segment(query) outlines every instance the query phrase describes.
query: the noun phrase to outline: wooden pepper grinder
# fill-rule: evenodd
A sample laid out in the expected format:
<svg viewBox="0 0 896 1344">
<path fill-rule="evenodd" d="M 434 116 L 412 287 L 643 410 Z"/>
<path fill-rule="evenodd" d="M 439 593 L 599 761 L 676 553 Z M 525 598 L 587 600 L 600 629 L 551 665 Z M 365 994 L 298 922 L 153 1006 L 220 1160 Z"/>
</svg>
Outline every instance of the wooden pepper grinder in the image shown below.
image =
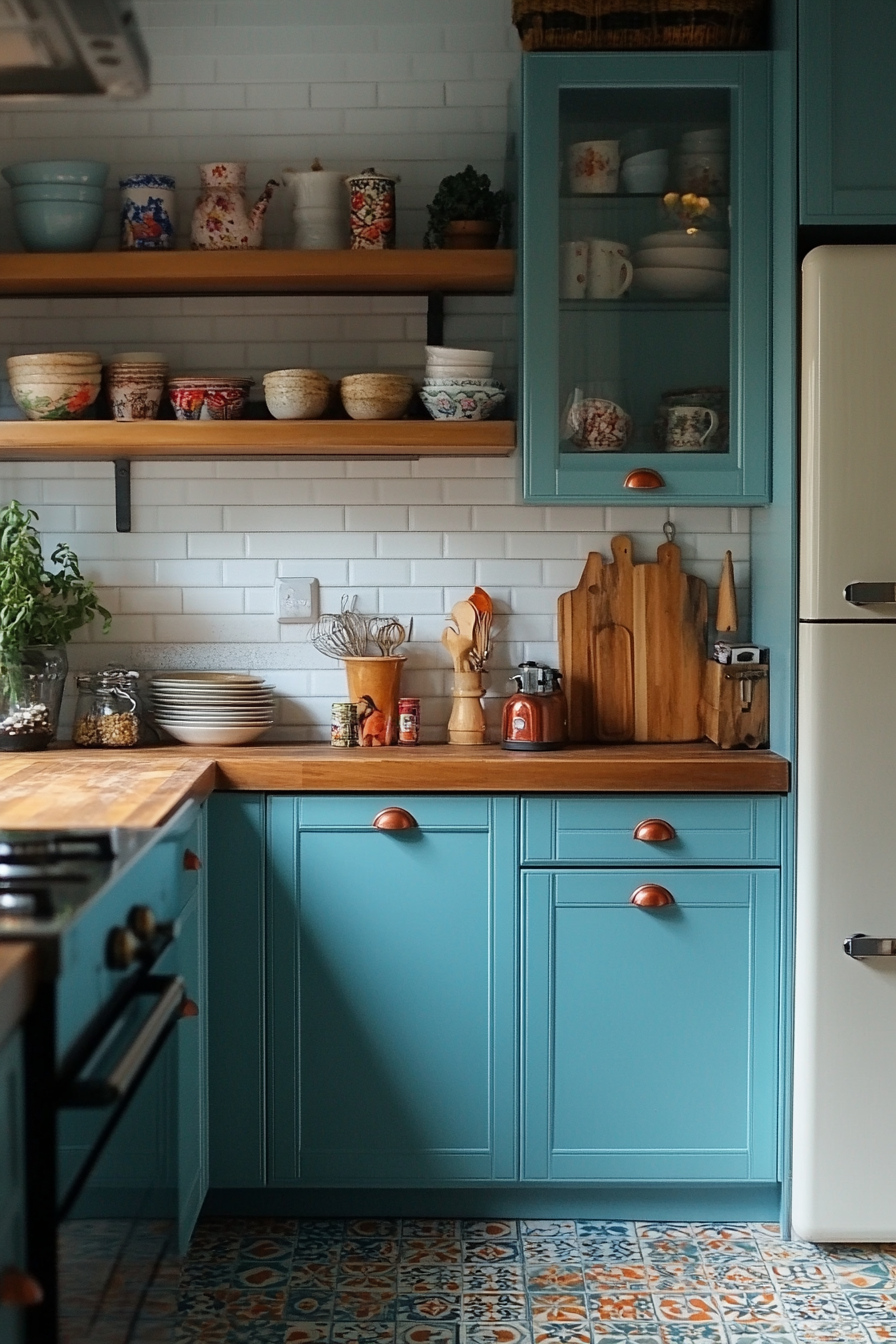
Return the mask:
<svg viewBox="0 0 896 1344">
<path fill-rule="evenodd" d="M 727 550 L 723 562 L 719 588 L 718 601 L 715 625 L 717 631 L 727 633 L 736 631 L 738 627 L 738 616 L 732 556 L 732 552 Z"/>
</svg>

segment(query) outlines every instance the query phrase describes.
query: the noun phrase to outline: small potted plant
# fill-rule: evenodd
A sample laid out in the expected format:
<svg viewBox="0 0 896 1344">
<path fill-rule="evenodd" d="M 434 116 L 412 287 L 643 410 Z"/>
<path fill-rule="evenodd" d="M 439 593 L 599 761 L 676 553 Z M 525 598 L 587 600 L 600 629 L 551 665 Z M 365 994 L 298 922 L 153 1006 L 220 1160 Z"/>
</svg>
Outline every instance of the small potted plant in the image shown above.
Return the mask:
<svg viewBox="0 0 896 1344">
<path fill-rule="evenodd" d="M 501 232 L 507 228 L 511 196 L 504 190 L 492 191 L 489 175 L 479 174 L 469 164 L 463 171 L 443 178 L 433 200 L 428 206 L 429 222 L 423 245 L 428 248 L 494 248 Z"/>
<path fill-rule="evenodd" d="M 100 604 L 91 581 L 82 577 L 76 555 L 66 543 L 59 543 L 52 553 L 49 567 L 44 563 L 39 536 L 33 525 L 39 515 L 14 500 L 0 511 L 0 751 L 31 751 L 44 749 L 55 736 L 67 669 L 66 645 L 72 634 L 99 614 L 104 618 L 104 630 L 108 630 L 112 615 Z"/>
</svg>

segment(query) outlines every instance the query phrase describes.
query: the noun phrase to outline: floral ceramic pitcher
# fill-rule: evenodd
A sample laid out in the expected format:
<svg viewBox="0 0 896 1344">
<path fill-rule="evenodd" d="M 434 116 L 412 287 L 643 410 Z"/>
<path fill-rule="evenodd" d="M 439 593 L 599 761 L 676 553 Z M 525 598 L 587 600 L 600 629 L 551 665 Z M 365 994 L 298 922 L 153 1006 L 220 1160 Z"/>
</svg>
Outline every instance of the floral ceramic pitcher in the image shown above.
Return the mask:
<svg viewBox="0 0 896 1344">
<path fill-rule="evenodd" d="M 191 230 L 191 247 L 200 250 L 239 250 L 256 249 L 262 246 L 264 217 L 274 189 L 279 183 L 274 179 L 269 180 L 254 207 L 250 211 L 245 196 L 246 164 L 219 162 L 199 165 L 203 191 L 194 208 Z"/>
</svg>

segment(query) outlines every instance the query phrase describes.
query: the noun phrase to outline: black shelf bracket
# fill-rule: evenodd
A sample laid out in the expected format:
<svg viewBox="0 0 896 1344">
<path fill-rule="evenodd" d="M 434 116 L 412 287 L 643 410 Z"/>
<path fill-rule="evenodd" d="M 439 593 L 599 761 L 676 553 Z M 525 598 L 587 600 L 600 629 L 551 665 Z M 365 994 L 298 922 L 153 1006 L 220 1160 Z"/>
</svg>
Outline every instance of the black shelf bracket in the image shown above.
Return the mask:
<svg viewBox="0 0 896 1344">
<path fill-rule="evenodd" d="M 131 532 L 131 464 L 129 459 L 114 459 L 115 504 L 116 530 L 120 532 Z"/>
<path fill-rule="evenodd" d="M 430 293 L 427 297 L 427 328 L 426 345 L 444 345 L 444 295 L 440 293 Z"/>
</svg>

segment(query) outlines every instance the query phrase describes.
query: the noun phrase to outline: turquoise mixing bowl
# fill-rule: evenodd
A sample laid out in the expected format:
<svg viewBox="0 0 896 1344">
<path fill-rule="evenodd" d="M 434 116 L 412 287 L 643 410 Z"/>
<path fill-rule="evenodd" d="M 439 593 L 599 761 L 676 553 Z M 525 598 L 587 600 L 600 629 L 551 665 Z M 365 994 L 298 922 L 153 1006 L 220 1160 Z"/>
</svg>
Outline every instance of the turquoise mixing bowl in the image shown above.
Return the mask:
<svg viewBox="0 0 896 1344">
<path fill-rule="evenodd" d="M 22 185 L 11 189 L 11 195 L 14 206 L 21 202 L 36 201 L 75 201 L 96 204 L 102 204 L 104 200 L 104 188 L 71 184 L 51 184 L 47 183 Z"/>
<path fill-rule="evenodd" d="M 101 203 L 70 201 L 25 201 L 14 204 L 14 221 L 23 246 L 29 252 L 85 252 L 93 249 L 99 237 L 103 219 L 103 207 Z"/>
<path fill-rule="evenodd" d="M 39 161 L 9 165 L 2 169 L 2 175 L 11 186 L 42 183 L 71 184 L 98 187 L 105 186 L 109 168 L 108 164 L 87 160 L 63 160 L 59 161 Z"/>
</svg>

